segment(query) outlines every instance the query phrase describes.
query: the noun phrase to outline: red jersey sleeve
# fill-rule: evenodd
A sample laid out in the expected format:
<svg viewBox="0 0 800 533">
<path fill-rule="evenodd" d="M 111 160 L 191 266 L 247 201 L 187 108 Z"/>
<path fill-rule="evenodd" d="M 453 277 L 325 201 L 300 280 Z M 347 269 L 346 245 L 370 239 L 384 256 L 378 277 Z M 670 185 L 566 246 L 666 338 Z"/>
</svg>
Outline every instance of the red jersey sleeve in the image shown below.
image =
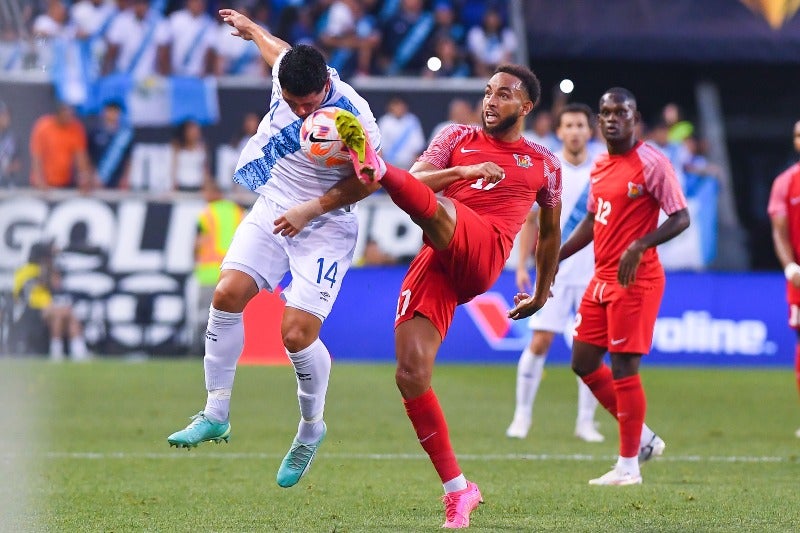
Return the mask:
<svg viewBox="0 0 800 533">
<path fill-rule="evenodd" d="M 443 169 L 450 166 L 451 157 L 456 147 L 461 139 L 476 129 L 474 126 L 469 126 L 458 124 L 454 124 L 444 128 L 441 132 L 436 135 L 428 147 L 420 156 L 417 160 L 428 163 L 439 169 Z"/>
<path fill-rule="evenodd" d="M 796 170 L 797 164 L 782 173 L 775 179 L 772 186 L 767 209 L 769 217 L 788 216 L 787 200 L 788 200 L 790 186 L 793 174 L 793 170 Z"/>
<path fill-rule="evenodd" d="M 552 208 L 556 207 L 561 201 L 562 191 L 561 165 L 559 159 L 551 152 L 537 145 L 537 148 L 541 148 L 540 152 L 543 156 L 543 169 L 544 175 L 547 185 L 538 190 L 536 199 L 536 203 L 543 207 Z"/>
<path fill-rule="evenodd" d="M 671 215 L 678 211 L 687 208 L 687 202 L 672 165 L 667 158 L 655 149 L 644 143 L 638 152 L 643 165 L 644 180 L 646 189 L 656 200 L 661 208 L 667 215 Z"/>
</svg>

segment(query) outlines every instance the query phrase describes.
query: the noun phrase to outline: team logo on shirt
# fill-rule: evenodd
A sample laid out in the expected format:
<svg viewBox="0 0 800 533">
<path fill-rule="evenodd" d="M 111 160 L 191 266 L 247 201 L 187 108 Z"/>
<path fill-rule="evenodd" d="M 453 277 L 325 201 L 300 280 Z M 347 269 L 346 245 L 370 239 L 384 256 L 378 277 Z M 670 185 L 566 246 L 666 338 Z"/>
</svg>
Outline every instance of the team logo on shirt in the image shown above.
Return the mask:
<svg viewBox="0 0 800 533">
<path fill-rule="evenodd" d="M 635 199 L 641 196 L 644 192 L 644 184 L 637 184 L 632 182 L 628 182 L 628 189 L 627 196 L 632 199 Z"/>
<path fill-rule="evenodd" d="M 515 159 L 517 166 L 524 168 L 528 168 L 532 166 L 532 161 L 530 155 L 512 154 Z"/>
</svg>

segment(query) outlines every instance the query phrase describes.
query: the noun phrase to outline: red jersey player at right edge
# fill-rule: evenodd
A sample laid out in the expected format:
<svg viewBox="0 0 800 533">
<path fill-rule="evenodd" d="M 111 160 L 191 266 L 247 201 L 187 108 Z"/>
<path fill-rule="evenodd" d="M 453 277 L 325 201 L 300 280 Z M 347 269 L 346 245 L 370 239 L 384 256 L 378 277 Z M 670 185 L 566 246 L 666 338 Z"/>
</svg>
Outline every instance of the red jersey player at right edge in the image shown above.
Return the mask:
<svg viewBox="0 0 800 533">
<path fill-rule="evenodd" d="M 535 200 L 540 206 L 539 238 L 535 294 L 518 307 L 519 317 L 529 316 L 545 304 L 555 272 L 560 235 L 561 173 L 559 160 L 547 149 L 521 137 L 524 120 L 534 107 L 540 95 L 540 82 L 526 66 L 502 65 L 487 82 L 482 105 L 482 127 L 455 125 L 443 129 L 413 166 L 410 173 L 383 163 L 366 141 L 363 130 L 355 116 L 340 111 L 336 119 L 337 130 L 349 149 L 358 175 L 367 183 L 377 178 L 392 200 L 423 229 L 424 245 L 411 264 L 400 290 L 395 324 L 396 382 L 403 398 L 405 410 L 444 487 L 445 528 L 468 528 L 471 513 L 483 499 L 477 485 L 466 479 L 457 462 L 450 440 L 445 416 L 431 385 L 435 357 L 453 319 L 455 308 L 489 289 L 499 276 L 513 246 L 513 241 Z M 437 202 L 436 191 L 444 193 Z"/>
<path fill-rule="evenodd" d="M 776 255 L 783 268 L 787 282 L 786 291 L 789 308 L 789 327 L 795 330 L 797 337 L 795 352 L 795 377 L 798 389 L 800 392 L 800 264 L 800 205 L 800 161 L 787 169 L 774 180 L 768 204 L 768 212 L 771 222 L 773 243 Z M 800 154 L 800 121 L 796 121 L 793 130 L 794 148 Z M 794 434 L 800 439 L 800 428 Z"/>
<path fill-rule="evenodd" d="M 663 452 L 664 442 L 644 424 L 646 400 L 639 374 L 641 357 L 650 350 L 654 328 L 665 285 L 665 276 L 655 247 L 673 238 L 686 229 L 690 223 L 686 200 L 669 160 L 654 148 L 636 139 L 635 127 L 640 118 L 634 95 L 625 88 L 614 87 L 605 92 L 599 102 L 598 123 L 607 144 L 608 152 L 597 159 L 590 176 L 590 189 L 586 216 L 561 247 L 559 259 L 564 260 L 594 240 L 595 273 L 584 294 L 577 313 L 571 365 L 574 371 L 586 384 L 598 400 L 618 421 L 620 440 L 619 457 L 614 469 L 589 483 L 593 485 L 629 485 L 642 483 L 639 465 L 640 442 L 650 442 L 650 452 L 641 457 L 644 461 Z M 660 208 L 669 216 L 659 227 L 658 219 Z M 605 352 L 610 352 L 611 369 L 603 363 Z"/>
</svg>

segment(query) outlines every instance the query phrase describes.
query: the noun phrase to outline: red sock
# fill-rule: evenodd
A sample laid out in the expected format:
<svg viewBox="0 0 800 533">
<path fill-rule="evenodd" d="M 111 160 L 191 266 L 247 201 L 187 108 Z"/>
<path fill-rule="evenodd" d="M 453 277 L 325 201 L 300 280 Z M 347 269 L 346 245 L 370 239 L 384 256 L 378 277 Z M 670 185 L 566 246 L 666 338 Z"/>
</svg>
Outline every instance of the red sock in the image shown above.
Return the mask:
<svg viewBox="0 0 800 533">
<path fill-rule="evenodd" d="M 428 219 L 432 218 L 437 208 L 436 196 L 430 188 L 415 178 L 408 172 L 387 164 L 387 170 L 380 182 L 397 206 L 414 218 L 419 219 Z"/>
<path fill-rule="evenodd" d="M 601 365 L 597 370 L 581 378 L 588 387 L 599 402 L 613 417 L 617 418 L 617 400 L 612 373 L 610 368 L 605 365 Z"/>
<path fill-rule="evenodd" d="M 646 400 L 640 377 L 638 374 L 613 381 L 616 393 L 618 409 L 617 417 L 620 436 L 620 457 L 636 457 L 639 451 L 642 427 L 645 420 Z"/>
<path fill-rule="evenodd" d="M 404 400 L 406 412 L 411 421 L 421 445 L 429 456 L 443 483 L 452 480 L 460 475 L 461 471 L 458 465 L 450 442 L 448 429 L 443 412 L 432 388 L 420 396 L 410 400 Z"/>
<path fill-rule="evenodd" d="M 795 376 L 799 393 L 800 391 L 800 343 L 797 343 L 795 351 Z"/>
</svg>

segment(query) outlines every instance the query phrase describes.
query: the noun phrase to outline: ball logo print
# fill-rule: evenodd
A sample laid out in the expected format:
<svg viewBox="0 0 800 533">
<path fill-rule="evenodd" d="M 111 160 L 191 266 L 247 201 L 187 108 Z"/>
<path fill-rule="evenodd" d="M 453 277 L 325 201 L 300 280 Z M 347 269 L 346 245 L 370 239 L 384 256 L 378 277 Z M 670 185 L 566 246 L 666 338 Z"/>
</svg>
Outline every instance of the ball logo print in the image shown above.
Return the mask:
<svg viewBox="0 0 800 533">
<path fill-rule="evenodd" d="M 338 109 L 333 107 L 325 107 L 317 110 L 309 115 L 304 121 L 300 130 L 300 144 L 303 151 L 311 161 L 318 165 L 326 167 L 337 167 L 350 164 L 350 157 L 341 140 L 335 126 L 335 119 Z"/>
</svg>

